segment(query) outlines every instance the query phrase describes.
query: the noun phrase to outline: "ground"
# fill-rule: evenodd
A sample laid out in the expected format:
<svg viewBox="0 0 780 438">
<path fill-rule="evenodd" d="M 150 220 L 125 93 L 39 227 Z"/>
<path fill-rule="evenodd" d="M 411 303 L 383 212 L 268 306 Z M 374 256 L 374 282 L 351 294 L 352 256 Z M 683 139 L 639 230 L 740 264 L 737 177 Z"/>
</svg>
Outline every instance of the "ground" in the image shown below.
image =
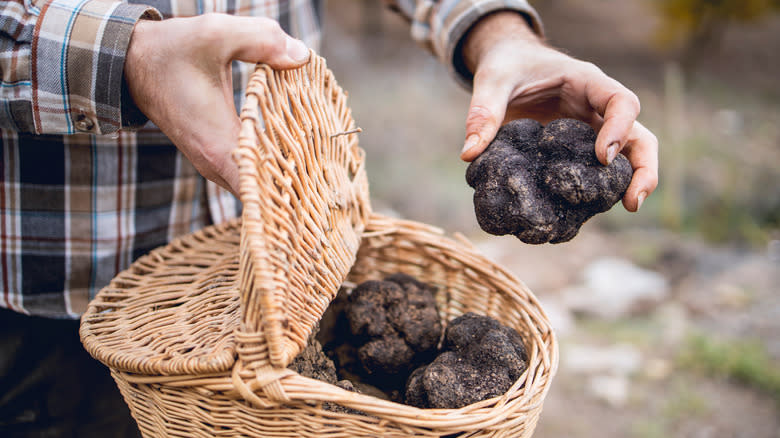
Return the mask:
<svg viewBox="0 0 780 438">
<path fill-rule="evenodd" d="M 465 184 L 465 165 L 456 158 L 462 145 L 469 94 L 448 78 L 447 70 L 410 41 L 405 22 L 367 2 L 352 0 L 329 0 L 323 52 L 341 85 L 350 92 L 350 104 L 361 129 L 360 144 L 366 149 L 373 206 L 378 210 L 433 224 L 468 235 L 482 251 L 521 278 L 542 301 L 561 340 L 561 366 L 550 390 L 535 437 L 735 437 L 780 438 L 780 236 L 776 220 L 780 204 L 780 89 L 775 85 L 780 72 L 780 17 L 730 28 L 721 46 L 687 77 L 680 72 L 674 51 L 654 44 L 658 20 L 649 4 L 640 0 L 539 0 L 534 2 L 544 19 L 550 43 L 579 58 L 593 62 L 637 93 L 643 104 L 642 122 L 657 134 L 661 143 L 661 186 L 638 214 L 628 214 L 619 207 L 586 224 L 574 241 L 559 245 L 529 246 L 509 237 L 490 237 L 478 229 L 471 205 L 472 190 Z M 641 305 L 627 314 L 606 318 L 569 308 L 564 297 L 593 263 L 605 257 L 621 259 L 666 280 L 665 298 Z M 598 366 L 599 354 L 609 360 Z"/>
</svg>

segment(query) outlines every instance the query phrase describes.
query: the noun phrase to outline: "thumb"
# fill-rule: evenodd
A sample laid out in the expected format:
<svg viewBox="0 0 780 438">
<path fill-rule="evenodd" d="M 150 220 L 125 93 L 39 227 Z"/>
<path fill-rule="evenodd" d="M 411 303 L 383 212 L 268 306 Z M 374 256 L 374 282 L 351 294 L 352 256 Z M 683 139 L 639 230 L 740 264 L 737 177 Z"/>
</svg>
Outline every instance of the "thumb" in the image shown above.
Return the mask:
<svg viewBox="0 0 780 438">
<path fill-rule="evenodd" d="M 254 63 L 265 63 L 275 69 L 286 69 L 298 67 L 309 61 L 310 51 L 302 41 L 294 38 L 286 34 L 277 21 L 264 17 L 230 17 L 234 22 L 230 23 L 232 31 L 232 40 L 234 44 L 231 54 L 231 59 Z"/>
<path fill-rule="evenodd" d="M 475 74 L 473 92 L 469 110 L 466 121 L 466 139 L 460 156 L 463 161 L 472 161 L 481 154 L 494 138 L 505 116 L 510 93 L 509 89 L 501 86 L 499 81 L 497 81 L 489 75 L 483 75 Z"/>
</svg>

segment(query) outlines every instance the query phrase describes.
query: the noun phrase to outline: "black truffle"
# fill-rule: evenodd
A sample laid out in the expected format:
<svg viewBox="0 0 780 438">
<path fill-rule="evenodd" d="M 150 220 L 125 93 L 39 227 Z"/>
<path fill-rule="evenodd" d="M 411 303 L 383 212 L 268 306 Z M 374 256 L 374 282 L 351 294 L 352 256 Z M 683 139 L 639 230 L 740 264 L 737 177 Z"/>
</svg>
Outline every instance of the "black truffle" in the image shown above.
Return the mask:
<svg viewBox="0 0 780 438">
<path fill-rule="evenodd" d="M 527 354 L 520 335 L 514 330 L 501 324 L 492 318 L 471 313 L 467 313 L 451 322 L 446 332 L 444 350 L 431 364 L 416 369 L 407 381 L 405 399 L 407 404 L 423 408 L 443 408 L 454 409 L 505 393 L 527 368 Z"/>
<path fill-rule="evenodd" d="M 381 281 L 369 281 L 362 283 L 352 291 L 345 312 L 352 334 L 357 339 L 352 342 L 357 348 L 358 357 L 367 380 L 381 388 L 404 382 L 413 368 L 434 355 L 442 332 L 442 328 L 435 302 L 434 289 L 430 286 L 404 274 L 394 274 Z"/>
<path fill-rule="evenodd" d="M 313 332 L 304 348 L 293 360 L 287 367 L 303 376 L 315 379 L 332 384 L 346 390 L 361 393 L 360 389 L 355 387 L 351 381 L 338 379 L 336 367 L 323 351 L 320 343 L 316 338 L 320 328 L 316 326 Z M 324 402 L 323 408 L 330 411 L 345 413 L 361 414 L 363 413 L 334 403 Z"/>
<path fill-rule="evenodd" d="M 313 333 L 309 338 L 307 344 L 304 348 L 293 360 L 289 365 L 288 368 L 303 376 L 320 380 L 332 384 L 336 384 L 338 380 L 335 364 L 324 354 L 320 343 L 316 338 L 316 333 L 320 330 L 316 326 Z"/>
<path fill-rule="evenodd" d="M 513 234 L 523 242 L 533 244 L 566 242 L 574 237 L 583 223 L 594 215 L 608 210 L 624 196 L 633 175 L 631 165 L 625 157 L 619 154 L 609 166 L 603 166 L 595 156 L 596 134 L 590 126 L 578 120 L 570 119 L 555 120 L 544 127 L 534 120 L 522 119 L 513 121 L 503 126 L 494 140 L 482 154 L 469 165 L 466 174 L 467 183 L 475 189 L 473 201 L 478 222 L 483 231 L 496 235 Z"/>
</svg>

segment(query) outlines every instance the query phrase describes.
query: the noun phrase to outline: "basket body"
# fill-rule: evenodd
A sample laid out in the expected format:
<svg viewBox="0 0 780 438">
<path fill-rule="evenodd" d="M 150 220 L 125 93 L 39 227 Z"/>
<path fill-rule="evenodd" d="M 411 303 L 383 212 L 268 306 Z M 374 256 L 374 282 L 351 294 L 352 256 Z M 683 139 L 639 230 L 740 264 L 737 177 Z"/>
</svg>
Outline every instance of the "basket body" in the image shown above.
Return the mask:
<svg viewBox="0 0 780 438">
<path fill-rule="evenodd" d="M 256 389 L 262 382 L 252 388 L 262 405 L 245 399 L 235 385 L 235 375 L 232 371 L 210 374 L 170 376 L 151 376 L 112 370 L 112 374 L 145 437 L 399 437 L 420 436 L 439 437 L 459 433 L 464 437 L 531 437 L 540 414 L 543 401 L 557 367 L 557 343 L 546 317 L 535 298 L 519 280 L 479 254 L 465 242 L 445 237 L 439 230 L 423 224 L 374 215 L 367 226 L 356 261 L 348 277 L 353 282 L 382 278 L 389 273 L 404 272 L 437 287 L 437 299 L 443 322 L 469 311 L 489 315 L 518 330 L 524 338 L 529 356 L 529 369 L 505 395 L 456 410 L 424 410 L 346 391 L 332 385 L 291 373 L 280 378 L 281 386 L 292 401 L 281 403 Z M 339 413 L 322 407 L 325 401 L 361 411 L 367 415 Z M 205 249 L 209 242 L 198 242 L 188 236 L 186 244 L 196 251 Z M 234 223 L 216 232 L 237 235 L 240 225 Z M 230 253 L 228 243 L 219 252 Z M 238 305 L 238 292 L 231 299 Z M 234 237 L 234 249 L 237 255 L 238 243 Z M 216 238 L 224 243 L 230 238 Z"/>
<path fill-rule="evenodd" d="M 108 366 L 145 437 L 405 437 L 409 436 L 528 437 L 532 434 L 557 366 L 557 344 L 548 320 L 532 293 L 515 277 L 477 253 L 465 239 L 453 240 L 428 225 L 371 214 L 362 150 L 358 147 L 355 127 L 344 94 L 321 58 L 314 56 L 311 62 L 300 69 L 278 72 L 260 66 L 250 80 L 242 120 L 240 144 L 235 155 L 240 171 L 243 218 L 186 235 L 138 259 L 99 293 L 81 319 L 80 336 L 87 351 Z M 493 317 L 521 333 L 529 356 L 528 369 L 504 395 L 457 409 L 421 409 L 379 399 L 301 376 L 286 367 L 300 350 L 342 283 L 381 279 L 401 271 L 435 287 L 442 323 L 469 311 Z"/>
</svg>

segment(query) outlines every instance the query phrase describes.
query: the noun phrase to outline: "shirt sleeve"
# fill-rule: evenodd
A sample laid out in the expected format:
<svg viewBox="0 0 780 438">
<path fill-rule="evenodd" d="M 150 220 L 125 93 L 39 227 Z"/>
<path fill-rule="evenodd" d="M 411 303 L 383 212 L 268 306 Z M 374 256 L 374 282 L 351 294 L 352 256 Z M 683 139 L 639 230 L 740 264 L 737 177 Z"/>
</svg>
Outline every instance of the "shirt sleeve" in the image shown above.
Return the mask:
<svg viewBox="0 0 780 438">
<path fill-rule="evenodd" d="M 534 32 L 541 36 L 544 34 L 541 20 L 536 12 L 526 0 L 385 0 L 389 6 L 411 21 L 411 34 L 416 41 L 429 50 L 446 65 L 459 83 L 470 90 L 474 77 L 465 66 L 461 52 L 463 39 L 472 26 L 480 19 L 490 13 L 502 10 L 516 11 L 524 17 Z"/>
<path fill-rule="evenodd" d="M 154 8 L 143 5 L 131 5 L 123 2 L 104 0 L 0 0 L 0 106 L 0 128 L 38 134 L 71 134 L 80 132 L 96 134 L 107 134 L 115 132 L 124 126 L 146 122 L 136 116 L 127 121 L 122 119 L 123 107 L 124 60 L 134 25 L 140 19 L 163 19 Z"/>
</svg>

